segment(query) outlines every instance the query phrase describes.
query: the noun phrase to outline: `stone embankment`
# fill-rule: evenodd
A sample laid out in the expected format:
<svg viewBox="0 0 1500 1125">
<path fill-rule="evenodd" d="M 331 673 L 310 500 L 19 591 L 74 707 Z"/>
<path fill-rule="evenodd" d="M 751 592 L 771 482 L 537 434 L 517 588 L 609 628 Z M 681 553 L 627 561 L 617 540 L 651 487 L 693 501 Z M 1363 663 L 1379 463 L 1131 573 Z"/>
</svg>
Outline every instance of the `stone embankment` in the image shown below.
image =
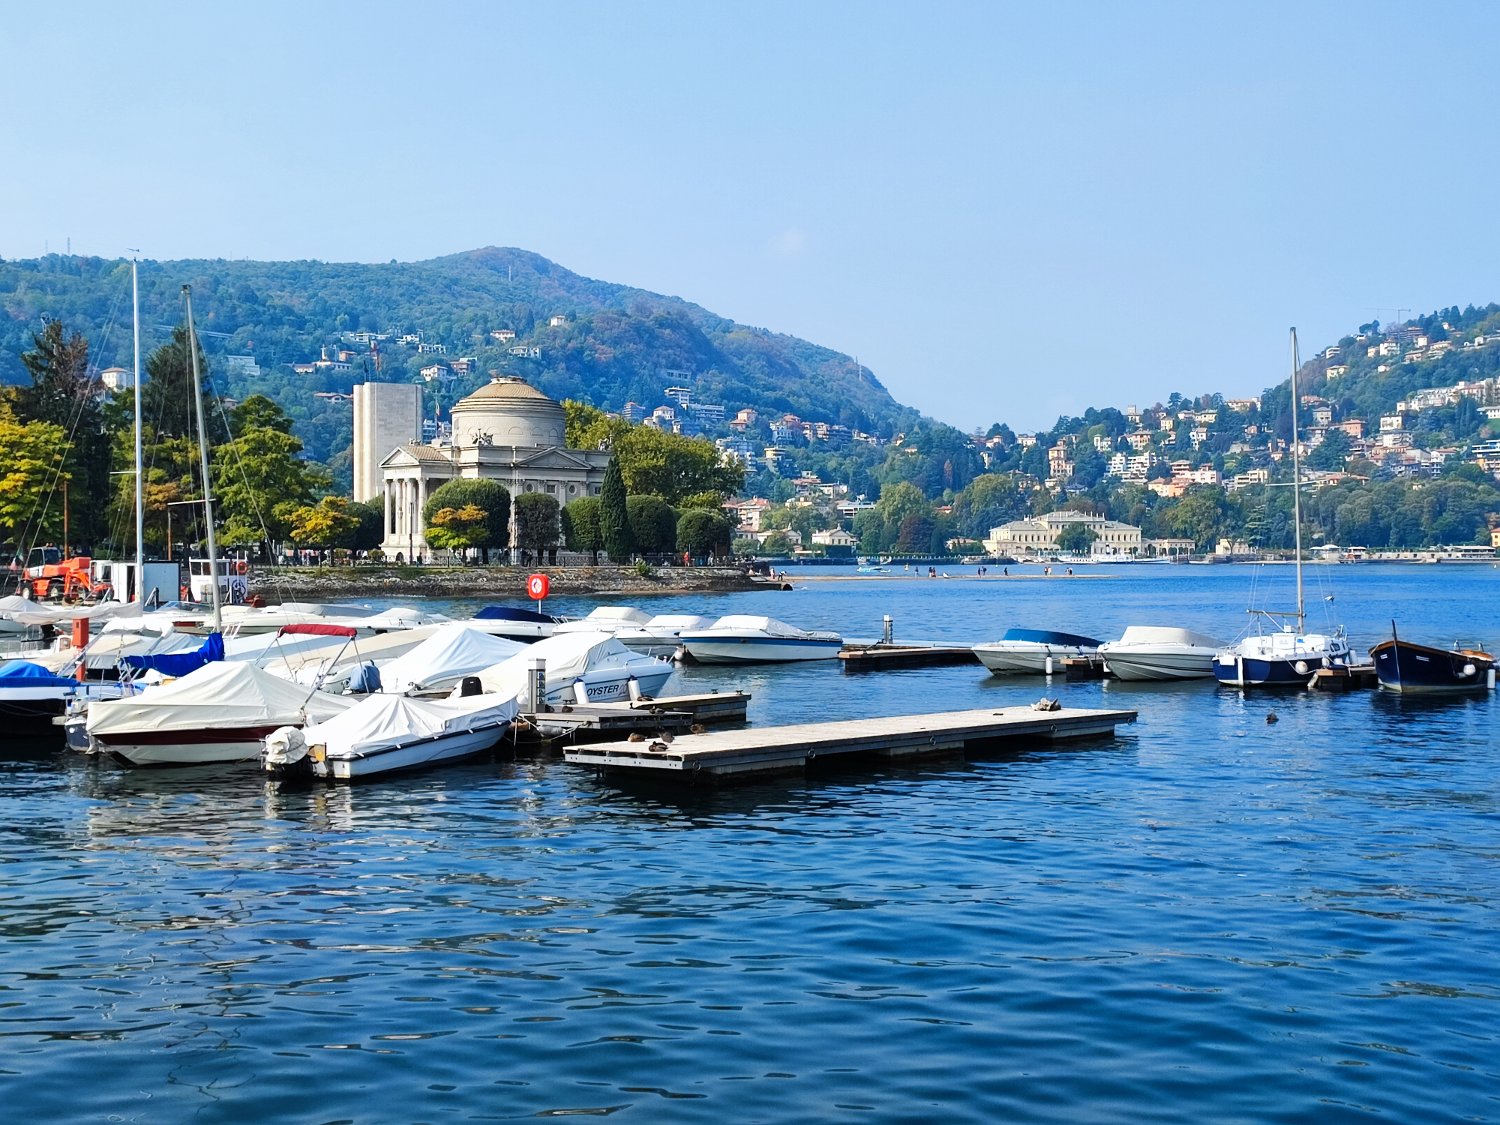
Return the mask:
<svg viewBox="0 0 1500 1125">
<path fill-rule="evenodd" d="M 530 573 L 546 574 L 550 581 L 552 595 L 603 594 L 643 595 L 744 590 L 768 585 L 765 579 L 754 580 L 741 567 L 653 567 L 644 575 L 631 566 L 488 567 L 398 566 L 351 566 L 285 567 L 252 568 L 249 591 L 269 602 L 322 600 L 357 597 L 492 597 L 505 600 L 526 598 L 525 582 Z"/>
</svg>

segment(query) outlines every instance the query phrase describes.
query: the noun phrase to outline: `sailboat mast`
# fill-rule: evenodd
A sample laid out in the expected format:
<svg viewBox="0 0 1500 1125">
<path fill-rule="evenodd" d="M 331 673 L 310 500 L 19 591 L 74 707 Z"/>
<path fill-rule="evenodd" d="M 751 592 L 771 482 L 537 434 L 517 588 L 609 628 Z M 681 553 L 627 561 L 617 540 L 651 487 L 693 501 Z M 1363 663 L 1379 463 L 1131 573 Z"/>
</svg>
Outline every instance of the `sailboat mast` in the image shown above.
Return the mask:
<svg viewBox="0 0 1500 1125">
<path fill-rule="evenodd" d="M 199 449 L 204 491 L 204 501 L 209 577 L 212 595 L 214 632 L 220 632 L 222 627 L 222 602 L 217 569 L 217 552 L 209 469 L 208 436 L 205 419 L 195 331 L 192 312 L 190 286 L 182 285 L 182 291 L 185 303 L 188 341 L 196 416 L 199 434 Z"/>
<path fill-rule="evenodd" d="M 1302 528 L 1300 510 L 1300 442 L 1298 428 L 1298 413 L 1299 399 L 1297 377 L 1300 364 L 1296 330 L 1293 326 L 1290 331 L 1292 360 L 1291 389 L 1291 431 L 1293 466 L 1293 489 L 1296 589 L 1296 612 L 1298 633 L 1303 632 L 1305 612 L 1302 564 Z"/>
<path fill-rule="evenodd" d="M 141 384 L 138 273 L 138 259 L 132 258 L 134 430 L 136 581 L 135 602 L 143 604 L 145 595 L 144 499 L 142 425 L 142 389 Z"/>
</svg>

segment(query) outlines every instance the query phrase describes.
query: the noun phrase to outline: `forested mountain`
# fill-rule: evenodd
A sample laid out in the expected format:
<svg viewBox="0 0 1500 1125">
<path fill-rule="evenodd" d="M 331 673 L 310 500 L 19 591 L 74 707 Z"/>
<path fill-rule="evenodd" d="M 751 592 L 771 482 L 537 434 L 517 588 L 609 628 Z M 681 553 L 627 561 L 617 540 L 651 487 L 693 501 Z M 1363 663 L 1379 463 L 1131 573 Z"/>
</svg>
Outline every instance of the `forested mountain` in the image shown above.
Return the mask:
<svg viewBox="0 0 1500 1125">
<path fill-rule="evenodd" d="M 470 371 L 430 384 L 446 407 L 498 370 L 524 376 L 548 394 L 618 411 L 628 401 L 656 407 L 668 385 L 690 386 L 695 401 L 722 405 L 729 414 L 748 406 L 766 415 L 788 413 L 887 436 L 915 422 L 918 413 L 895 402 L 871 373 L 846 356 L 800 339 L 735 323 L 679 298 L 582 277 L 531 252 L 494 247 L 420 262 L 376 264 L 197 260 L 140 263 L 143 349 L 163 344 L 181 318 L 180 286 L 189 284 L 216 390 L 239 399 L 257 391 L 275 399 L 292 417 L 311 457 L 337 464 L 350 443 L 350 406 L 314 396 L 317 392 L 346 393 L 364 379 L 409 382 L 431 365 L 471 357 Z M 0 382 L 21 383 L 26 377 L 19 359 L 47 317 L 88 338 L 96 365 L 130 367 L 130 264 L 75 255 L 0 262 Z M 342 345 L 357 353 L 336 366 L 298 375 L 291 365 L 319 360 L 325 347 Z M 235 375 L 223 359 L 228 355 L 254 356 L 259 375 Z M 393 334 L 385 341 L 352 340 L 361 333 Z"/>
</svg>

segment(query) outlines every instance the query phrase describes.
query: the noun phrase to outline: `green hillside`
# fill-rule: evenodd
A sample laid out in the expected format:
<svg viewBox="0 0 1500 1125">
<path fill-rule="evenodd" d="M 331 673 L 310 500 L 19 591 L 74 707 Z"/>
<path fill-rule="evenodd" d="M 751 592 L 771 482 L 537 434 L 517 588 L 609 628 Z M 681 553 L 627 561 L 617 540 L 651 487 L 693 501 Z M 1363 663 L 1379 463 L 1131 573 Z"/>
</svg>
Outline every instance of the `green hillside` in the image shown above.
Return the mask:
<svg viewBox="0 0 1500 1125">
<path fill-rule="evenodd" d="M 350 442 L 349 405 L 313 397 L 318 392 L 345 392 L 364 379 L 410 382 L 434 362 L 472 358 L 472 372 L 433 386 L 445 406 L 483 382 L 492 369 L 522 375 L 553 397 L 576 399 L 616 411 L 632 400 L 650 409 L 662 403 L 666 386 L 688 385 L 695 401 L 774 414 L 788 413 L 888 436 L 918 418 L 850 357 L 799 339 L 735 323 L 681 299 L 583 277 L 531 252 L 494 247 L 420 262 L 376 264 L 199 260 L 140 263 L 143 349 L 163 344 L 181 317 L 180 287 L 192 285 L 195 314 L 218 390 L 238 398 L 257 391 L 274 397 L 294 419 L 311 457 L 336 463 Z M 26 378 L 18 358 L 47 316 L 88 337 L 98 366 L 130 366 L 130 272 L 128 262 L 53 255 L 0 264 L 0 382 L 19 383 Z M 351 368 L 296 375 L 291 365 L 319 359 L 323 347 L 343 343 L 352 351 Z M 231 376 L 223 356 L 253 355 L 259 376 Z M 351 333 L 391 333 L 376 355 L 367 341 L 350 342 Z M 443 352 L 422 351 L 397 339 L 408 334 Z"/>
</svg>

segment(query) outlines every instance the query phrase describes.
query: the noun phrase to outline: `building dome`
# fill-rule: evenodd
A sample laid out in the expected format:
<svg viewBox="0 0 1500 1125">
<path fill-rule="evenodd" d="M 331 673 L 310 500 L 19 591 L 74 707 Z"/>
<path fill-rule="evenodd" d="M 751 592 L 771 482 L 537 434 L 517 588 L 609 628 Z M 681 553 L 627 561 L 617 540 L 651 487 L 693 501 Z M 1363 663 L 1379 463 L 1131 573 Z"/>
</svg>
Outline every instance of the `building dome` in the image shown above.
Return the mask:
<svg viewBox="0 0 1500 1125">
<path fill-rule="evenodd" d="M 565 447 L 565 414 L 562 406 L 520 378 L 507 376 L 495 378 L 451 407 L 454 446 L 496 445 L 529 448 Z"/>
</svg>

